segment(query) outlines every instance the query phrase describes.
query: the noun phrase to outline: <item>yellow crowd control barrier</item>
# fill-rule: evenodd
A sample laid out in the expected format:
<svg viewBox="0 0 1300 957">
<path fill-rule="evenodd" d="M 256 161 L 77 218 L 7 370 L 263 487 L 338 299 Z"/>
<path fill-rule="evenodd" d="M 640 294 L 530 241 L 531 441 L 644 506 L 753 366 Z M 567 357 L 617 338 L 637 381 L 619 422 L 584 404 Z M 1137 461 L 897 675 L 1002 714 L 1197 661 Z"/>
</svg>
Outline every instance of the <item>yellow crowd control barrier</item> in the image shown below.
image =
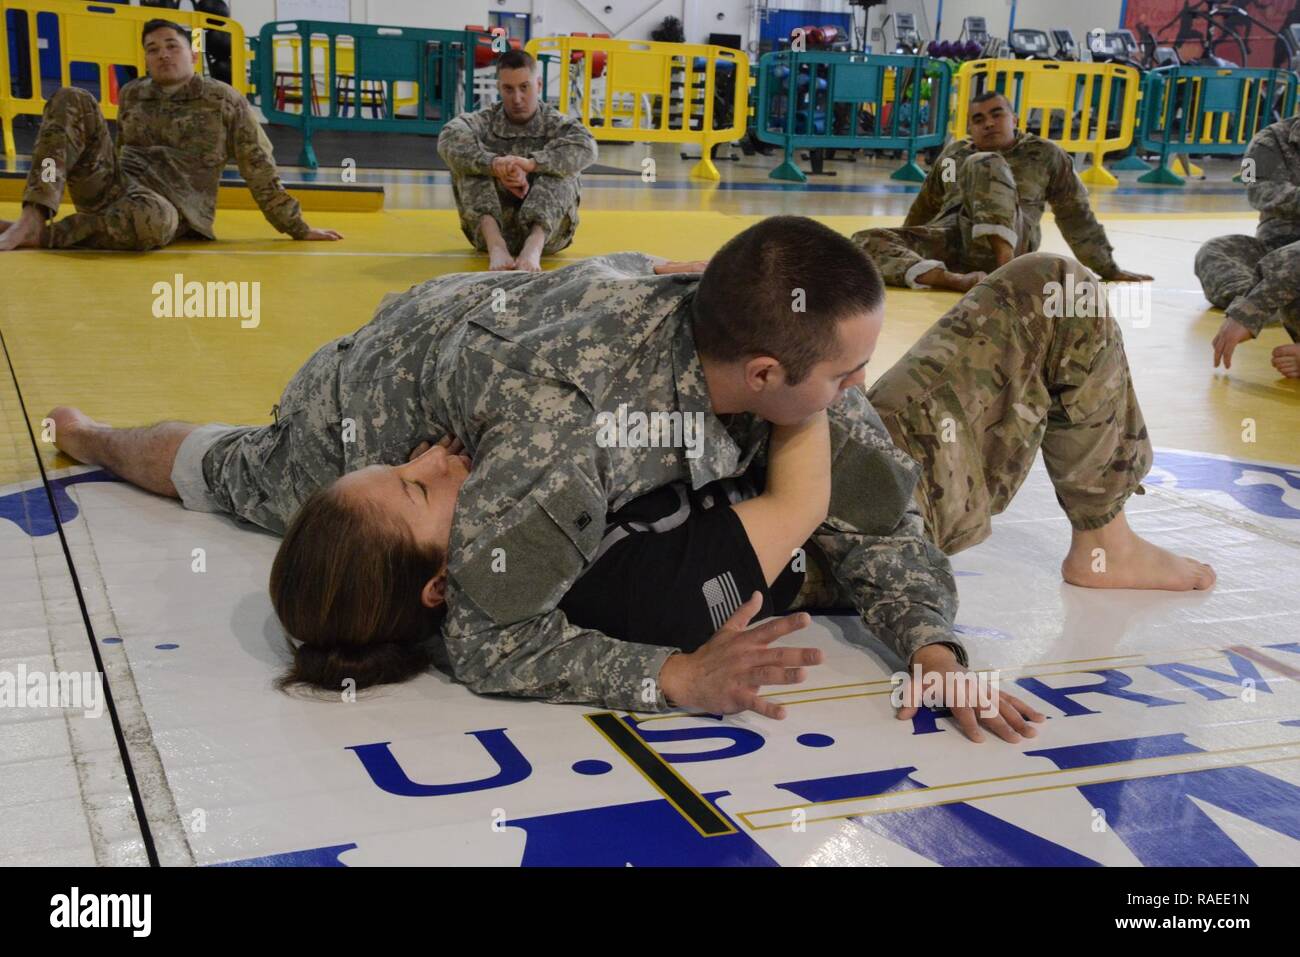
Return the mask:
<svg viewBox="0 0 1300 957">
<path fill-rule="evenodd" d="M 710 153 L 716 145 L 742 138 L 746 133 L 749 62 L 742 52 L 714 45 L 624 40 L 607 38 L 562 36 L 531 39 L 525 48 L 532 56 L 554 55 L 560 62 L 559 110 L 577 116 L 598 139 L 610 141 L 692 143 L 701 145 L 702 157 L 691 171 L 691 176 L 713 180 L 721 179 Z"/>
<path fill-rule="evenodd" d="M 1102 165 L 1106 153 L 1127 148 L 1134 136 L 1140 87 L 1139 71 L 1132 67 L 1111 63 L 986 59 L 965 62 L 957 72 L 952 128 L 955 136 L 965 135 L 971 97 L 991 89 L 1005 94 L 1017 115 L 1018 127 L 1055 142 L 1068 153 L 1091 153 L 1093 165 L 1079 176 L 1087 184 L 1116 185 L 1119 180 Z"/>
<path fill-rule="evenodd" d="M 197 31 L 196 53 L 202 53 L 203 39 L 214 32 L 229 34 L 233 85 L 241 92 L 247 92 L 245 33 L 238 22 L 224 17 L 187 11 L 63 0 L 0 0 L 0 128 L 7 157 L 16 153 L 12 130 L 13 119 L 18 115 L 43 113 L 47 95 L 64 86 L 74 85 L 73 65 L 89 64 L 95 68 L 99 101 L 106 120 L 117 119 L 118 68 L 131 68 L 138 77 L 146 74 L 141 32 L 144 22 L 161 16 Z M 57 46 L 58 76 L 42 70 L 42 63 Z M 11 58 L 11 32 L 18 55 Z M 54 17 L 55 33 L 48 30 L 49 17 Z"/>
</svg>

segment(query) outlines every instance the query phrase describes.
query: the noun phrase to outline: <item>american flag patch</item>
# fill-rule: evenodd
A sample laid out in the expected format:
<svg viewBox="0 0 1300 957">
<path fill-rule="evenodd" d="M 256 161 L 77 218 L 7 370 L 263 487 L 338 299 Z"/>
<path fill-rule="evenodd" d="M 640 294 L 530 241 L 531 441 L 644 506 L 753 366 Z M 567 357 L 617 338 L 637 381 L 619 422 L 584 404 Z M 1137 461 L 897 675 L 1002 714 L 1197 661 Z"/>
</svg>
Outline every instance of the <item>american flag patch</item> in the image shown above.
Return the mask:
<svg viewBox="0 0 1300 957">
<path fill-rule="evenodd" d="M 702 587 L 702 592 L 706 601 L 714 630 L 717 631 L 743 603 L 733 576 L 729 571 L 705 582 Z"/>
</svg>

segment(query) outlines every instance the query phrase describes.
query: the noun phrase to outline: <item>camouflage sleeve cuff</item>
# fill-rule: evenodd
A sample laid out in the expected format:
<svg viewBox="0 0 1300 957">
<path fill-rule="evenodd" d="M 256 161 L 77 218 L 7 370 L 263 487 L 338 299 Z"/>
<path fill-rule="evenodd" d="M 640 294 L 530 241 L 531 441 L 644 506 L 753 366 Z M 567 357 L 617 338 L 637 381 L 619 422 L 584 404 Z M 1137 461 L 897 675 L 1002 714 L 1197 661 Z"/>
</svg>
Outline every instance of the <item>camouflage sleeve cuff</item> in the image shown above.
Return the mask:
<svg viewBox="0 0 1300 957">
<path fill-rule="evenodd" d="M 920 648 L 931 644 L 940 643 L 950 645 L 962 666 L 969 666 L 969 657 L 963 645 L 954 633 L 952 625 L 938 612 L 923 607 L 915 607 L 893 624 L 899 650 L 908 662 Z"/>
<path fill-rule="evenodd" d="M 921 260 L 908 268 L 904 278 L 909 288 L 931 288 L 918 281 L 918 277 L 927 273 L 935 268 L 946 269 L 946 264 L 938 260 Z"/>
<path fill-rule="evenodd" d="M 1017 244 L 1018 237 L 1015 231 L 999 224 L 992 224 L 982 223 L 973 225 L 972 230 L 972 237 L 977 239 L 987 235 L 992 235 L 1003 239 L 1014 248 Z"/>
<path fill-rule="evenodd" d="M 283 230 L 294 239 L 298 240 L 302 239 L 310 232 L 311 228 L 305 221 L 300 218 Z"/>
<path fill-rule="evenodd" d="M 1256 307 L 1246 296 L 1239 296 L 1231 302 L 1226 310 L 1227 317 L 1245 327 L 1257 339 L 1270 315 Z"/>
<path fill-rule="evenodd" d="M 546 149 L 536 151 L 530 152 L 527 157 L 531 159 L 536 163 L 536 172 L 540 174 L 553 174 L 556 172 L 551 165 L 552 161 Z"/>
<path fill-rule="evenodd" d="M 659 712 L 671 710 L 675 708 L 664 695 L 659 677 L 665 662 L 680 650 L 672 647 L 631 643 L 622 643 L 620 650 L 621 680 L 612 681 L 602 696 L 604 705 L 609 708 L 633 712 Z"/>
<path fill-rule="evenodd" d="M 533 159 L 536 164 L 536 172 L 543 175 L 562 176 L 569 176 L 578 175 L 587 164 L 582 163 L 562 154 L 558 156 L 546 149 L 529 153 L 529 158 Z"/>
</svg>

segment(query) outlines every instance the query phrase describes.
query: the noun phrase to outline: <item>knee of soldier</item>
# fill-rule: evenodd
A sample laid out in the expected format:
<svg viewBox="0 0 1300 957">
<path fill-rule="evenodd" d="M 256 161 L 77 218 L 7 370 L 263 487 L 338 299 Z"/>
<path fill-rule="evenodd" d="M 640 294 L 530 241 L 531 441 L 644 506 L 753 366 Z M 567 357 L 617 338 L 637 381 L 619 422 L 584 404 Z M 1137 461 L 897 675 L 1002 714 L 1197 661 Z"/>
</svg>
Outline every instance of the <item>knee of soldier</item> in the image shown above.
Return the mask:
<svg viewBox="0 0 1300 957">
<path fill-rule="evenodd" d="M 164 247 L 175 238 L 179 228 L 179 214 L 175 207 L 160 196 L 142 199 L 133 205 L 132 218 L 136 249 L 150 249 Z"/>
<path fill-rule="evenodd" d="M 1010 167 L 1001 153 L 990 151 L 972 153 L 962 165 L 962 178 L 967 183 L 975 183 L 991 181 L 999 183 L 1015 188 L 1015 179 Z"/>
<path fill-rule="evenodd" d="M 497 180 L 488 175 L 467 174 L 456 176 L 453 180 L 453 192 L 459 202 L 463 205 L 467 203 L 471 205 L 477 204 L 482 205 L 484 201 L 494 199 L 498 186 Z"/>
<path fill-rule="evenodd" d="M 1211 269 L 1225 261 L 1229 261 L 1239 258 L 1233 255 L 1237 237 L 1225 236 L 1212 238 L 1201 245 L 1196 252 L 1194 259 L 1194 270 L 1198 276 L 1203 275 L 1206 269 Z"/>
<path fill-rule="evenodd" d="M 576 179 L 572 177 L 538 176 L 536 180 L 532 181 L 525 202 L 533 206 L 543 203 L 556 206 L 567 207 L 574 205 L 578 195 Z"/>
<path fill-rule="evenodd" d="M 99 104 L 95 97 L 86 90 L 75 87 L 61 87 L 47 99 L 46 112 L 68 109 L 99 110 Z"/>
<path fill-rule="evenodd" d="M 1098 304 L 1107 292 L 1093 272 L 1073 258 L 1049 252 L 1036 252 L 1019 256 L 997 271 L 989 280 L 1002 286 L 1003 297 L 1018 304 L 1021 317 L 1028 327 L 1050 337 L 1061 322 L 1093 316 L 1093 322 L 1107 314 Z M 1034 316 L 1042 322 L 1028 322 Z"/>
<path fill-rule="evenodd" d="M 1039 251 L 1018 256 L 997 272 L 1011 282 L 1031 289 L 1049 283 L 1065 283 L 1068 277 L 1072 276 L 1075 284 L 1095 279 L 1094 274 L 1077 260 L 1060 254 Z"/>
</svg>

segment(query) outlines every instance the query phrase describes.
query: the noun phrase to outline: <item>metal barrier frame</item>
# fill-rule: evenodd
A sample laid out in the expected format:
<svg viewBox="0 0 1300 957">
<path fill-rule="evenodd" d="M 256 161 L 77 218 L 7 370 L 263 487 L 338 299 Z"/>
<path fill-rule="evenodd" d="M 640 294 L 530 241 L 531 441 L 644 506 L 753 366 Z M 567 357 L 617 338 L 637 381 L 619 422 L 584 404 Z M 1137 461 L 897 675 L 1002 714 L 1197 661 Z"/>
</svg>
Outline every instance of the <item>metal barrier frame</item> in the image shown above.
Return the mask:
<svg viewBox="0 0 1300 957">
<path fill-rule="evenodd" d="M 1260 109 L 1261 103 L 1272 105 L 1281 97 L 1283 117 L 1294 115 L 1297 103 L 1297 76 L 1290 71 L 1270 68 L 1222 68 L 1179 65 L 1149 71 L 1143 80 L 1138 142 L 1142 149 L 1160 152 L 1160 158 L 1156 167 L 1138 178 L 1139 182 L 1181 186 L 1186 181 L 1169 166 L 1170 154 L 1244 155 L 1252 137 L 1274 120 Z M 1204 80 L 1238 80 L 1239 88 L 1235 110 L 1205 109 L 1207 85 Z M 1206 119 L 1215 116 L 1214 140 L 1205 139 Z M 1174 132 L 1174 120 L 1181 111 L 1181 131 Z M 1217 107 L 1220 103 L 1217 97 L 1210 101 Z M 1186 122 L 1190 112 L 1196 122 Z M 1232 129 L 1228 128 L 1230 118 L 1234 118 Z"/>
<path fill-rule="evenodd" d="M 581 106 L 577 114 L 586 128 L 600 140 L 623 142 L 658 142 L 699 143 L 703 154 L 688 175 L 714 181 L 721 178 L 710 154 L 715 145 L 743 138 L 747 129 L 746 94 L 749 87 L 749 60 L 741 51 L 715 45 L 625 40 L 597 37 L 556 36 L 531 39 L 524 49 L 536 58 L 553 53 L 560 59 L 558 109 L 569 115 L 575 84 L 581 83 Z M 663 75 L 657 79 L 655 89 L 619 90 L 609 79 L 618 72 L 621 55 L 643 53 L 663 58 Z M 734 96 L 731 126 L 714 130 L 713 109 L 719 62 L 734 64 Z M 605 81 L 600 125 L 592 125 L 593 51 L 606 53 Z M 675 69 L 683 71 L 681 128 L 671 128 L 672 74 Z M 658 127 L 637 125 L 648 118 L 640 100 L 645 95 L 662 96 Z M 634 99 L 630 114 L 615 107 L 614 96 L 625 97 L 630 93 Z M 630 118 L 633 126 L 618 127 L 609 122 L 616 117 Z M 702 57 L 707 61 L 704 71 L 695 69 L 695 59 Z M 695 110 L 697 92 L 702 95 L 702 111 Z M 691 120 L 700 118 L 700 130 L 690 129 Z M 575 62 L 571 54 L 578 52 L 585 54 Z"/>
<path fill-rule="evenodd" d="M 890 178 L 921 183 L 926 175 L 915 159 L 917 151 L 943 145 L 947 137 L 952 79 L 949 65 L 926 56 L 820 51 L 766 53 L 759 61 L 757 95 L 754 110 L 754 135 L 763 143 L 784 146 L 784 160 L 768 177 L 804 183 L 807 177 L 792 159 L 797 148 L 890 149 L 906 150 L 908 160 Z M 836 103 L 851 103 L 854 128 L 858 115 L 868 103 L 874 105 L 877 128 L 887 106 L 890 111 L 889 135 L 815 133 L 810 129 L 818 111 L 816 83 L 821 66 L 827 70 L 823 110 L 830 119 Z M 777 133 L 767 127 L 778 67 L 784 66 L 789 69 L 786 89 L 795 88 L 794 94 L 787 92 L 784 131 Z M 809 67 L 808 132 L 795 131 L 799 79 L 802 67 Z M 927 77 L 939 85 L 925 102 L 934 106 L 935 112 L 925 124 L 920 123 L 922 86 Z M 857 75 L 864 67 L 873 68 L 872 79 L 864 84 Z M 899 135 L 900 119 L 906 115 L 908 133 Z M 862 96 L 836 96 L 842 89 Z M 926 74 L 936 63 L 940 67 L 937 73 Z M 930 132 L 919 132 L 923 124 Z"/>
<path fill-rule="evenodd" d="M 319 165 L 310 139 L 315 129 L 370 130 L 436 135 L 453 116 L 473 108 L 474 47 L 480 34 L 476 32 L 306 20 L 285 20 L 266 23 L 258 34 L 259 90 L 262 111 L 268 121 L 294 126 L 302 130 L 303 144 L 297 164 L 314 169 Z M 305 96 L 301 114 L 274 107 L 275 74 L 293 71 L 277 70 L 274 53 L 276 39 L 292 35 L 309 39 L 301 45 L 301 56 L 297 72 L 303 91 L 311 90 L 315 72 L 313 64 L 317 44 L 310 40 L 323 34 L 327 39 L 325 86 L 328 96 L 328 113 L 315 116 Z M 363 105 L 362 83 L 370 78 L 390 83 L 413 82 L 420 89 L 417 107 L 422 115 L 413 118 L 360 116 Z M 362 53 L 367 40 L 403 39 L 419 44 L 416 75 L 400 77 L 393 75 L 368 77 Z M 339 114 L 338 86 L 338 37 L 350 37 L 354 45 L 356 70 L 348 92 L 351 102 L 346 105 L 357 115 L 343 116 Z M 435 102 L 442 107 L 440 119 L 426 119 L 422 114 L 426 106 Z M 431 99 L 431 88 L 435 77 L 442 90 L 441 98 Z"/>
<path fill-rule="evenodd" d="M 1006 95 L 1017 115 L 1018 129 L 1028 130 L 1029 110 L 1022 107 L 1028 76 L 1053 74 L 1084 79 L 1081 87 L 1076 82 L 1073 112 L 1066 112 L 1064 132 L 1068 131 L 1071 121 L 1077 118 L 1080 130 L 1087 130 L 1096 122 L 1098 129 L 1104 134 L 1112 114 L 1115 83 L 1123 83 L 1119 131 L 1116 136 L 1068 137 L 1053 141 L 1047 134 L 1050 113 L 1044 115 L 1041 136 L 1055 142 L 1068 152 L 1091 153 L 1092 166 L 1079 175 L 1082 182 L 1094 185 L 1118 185 L 1118 179 L 1103 166 L 1105 153 L 1122 150 L 1133 141 L 1140 88 L 1138 69 L 1121 64 L 1001 59 L 981 59 L 964 62 L 957 72 L 956 101 L 951 115 L 954 135 L 964 135 L 970 100 L 977 88 L 994 89 Z"/>
</svg>

